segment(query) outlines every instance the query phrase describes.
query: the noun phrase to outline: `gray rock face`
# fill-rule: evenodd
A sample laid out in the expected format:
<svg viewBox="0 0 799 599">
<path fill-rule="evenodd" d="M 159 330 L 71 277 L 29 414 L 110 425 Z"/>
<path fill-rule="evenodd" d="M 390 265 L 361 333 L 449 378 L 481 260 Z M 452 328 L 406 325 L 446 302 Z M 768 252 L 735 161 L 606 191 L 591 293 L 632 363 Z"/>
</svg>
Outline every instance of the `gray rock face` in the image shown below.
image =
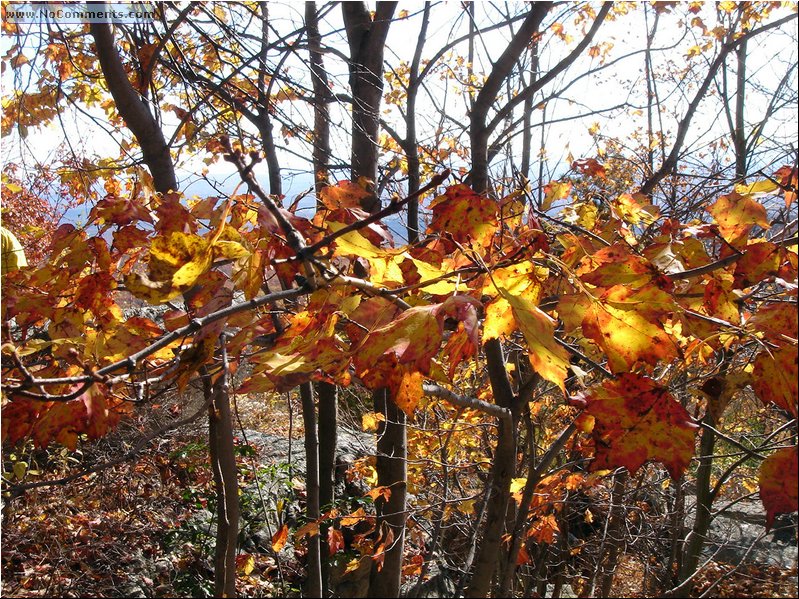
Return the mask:
<svg viewBox="0 0 799 599">
<path fill-rule="evenodd" d="M 783 514 L 776 519 L 773 529 L 767 534 L 765 530 L 766 514 L 760 501 L 746 499 L 717 514 L 711 525 L 703 552 L 705 556 L 732 564 L 745 563 L 771 565 L 787 569 L 796 567 L 799 554 L 797 543 L 797 514 Z M 693 501 L 688 500 L 686 505 L 692 505 Z"/>
</svg>

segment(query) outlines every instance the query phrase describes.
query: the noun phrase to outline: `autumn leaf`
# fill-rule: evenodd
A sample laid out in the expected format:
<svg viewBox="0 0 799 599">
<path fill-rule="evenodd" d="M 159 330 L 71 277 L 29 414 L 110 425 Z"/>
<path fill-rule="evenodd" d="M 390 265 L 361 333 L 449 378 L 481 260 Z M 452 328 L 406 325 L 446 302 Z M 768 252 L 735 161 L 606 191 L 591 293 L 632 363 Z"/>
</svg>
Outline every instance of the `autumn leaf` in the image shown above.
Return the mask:
<svg viewBox="0 0 799 599">
<path fill-rule="evenodd" d="M 576 269 L 576 273 L 585 282 L 595 286 L 606 287 L 611 287 L 615 285 L 623 285 L 639 287 L 650 281 L 659 274 L 651 263 L 646 259 L 631 252 L 628 245 L 621 243 L 616 243 L 583 258 Z"/>
<path fill-rule="evenodd" d="M 676 357 L 677 349 L 673 341 L 663 328 L 661 321 L 674 307 L 672 297 L 653 285 L 648 285 L 639 289 L 618 285 L 605 290 L 598 298 L 588 298 L 582 294 L 566 295 L 558 303 L 558 313 L 570 329 L 573 325 L 581 326 L 583 333 L 606 353 L 610 369 L 614 372 L 629 372 L 635 364 L 642 362 L 653 365 Z"/>
<path fill-rule="evenodd" d="M 340 522 L 341 526 L 351 527 L 368 518 L 364 508 L 361 507 L 346 516 L 342 517 Z"/>
<path fill-rule="evenodd" d="M 542 203 L 541 210 L 545 211 L 549 210 L 554 202 L 568 198 L 572 188 L 572 184 L 567 182 L 561 182 L 553 181 L 544 186 L 544 197 Z"/>
<path fill-rule="evenodd" d="M 565 380 L 569 363 L 569 356 L 565 349 L 558 344 L 554 338 L 556 322 L 540 309 L 523 298 L 512 295 L 501 288 L 497 288 L 510 306 L 514 319 L 523 333 L 529 349 L 528 356 L 533 369 L 545 379 L 557 385 L 565 393 Z"/>
<path fill-rule="evenodd" d="M 596 456 L 591 465 L 591 471 L 624 467 L 633 475 L 646 462 L 655 461 L 663 464 L 675 480 L 679 478 L 687 467 L 694 453 L 694 438 L 697 425 L 682 405 L 674 399 L 668 391 L 651 378 L 631 373 L 623 373 L 616 379 L 610 379 L 590 389 L 586 396 L 587 400 L 586 413 L 594 417 L 595 422 L 592 434 L 595 442 Z"/>
<path fill-rule="evenodd" d="M 365 337 L 354 356 L 354 363 L 357 375 L 371 388 L 388 387 L 396 388 L 402 376 L 401 370 L 428 373 L 431 359 L 438 353 L 443 336 L 442 326 L 436 315 L 436 306 L 421 306 L 408 309 L 391 322 L 374 330 Z"/>
<path fill-rule="evenodd" d="M 718 225 L 719 231 L 723 238 L 735 247 L 741 245 L 749 233 L 756 225 L 765 229 L 769 228 L 767 214 L 764 206 L 749 196 L 745 196 L 737 193 L 722 196 L 712 205 L 706 209 L 713 217 Z"/>
<path fill-rule="evenodd" d="M 766 511 L 766 528 L 767 532 L 771 530 L 775 518 L 778 514 L 796 512 L 799 507 L 799 482 L 798 478 L 799 464 L 797 446 L 779 449 L 764 461 L 760 467 L 758 477 L 760 489 L 760 496 Z"/>
<path fill-rule="evenodd" d="M 255 567 L 255 557 L 251 554 L 240 554 L 236 556 L 236 571 L 246 576 L 250 575 L 253 571 Z"/>
<path fill-rule="evenodd" d="M 334 210 L 341 208 L 361 208 L 363 200 L 372 196 L 364 187 L 350 181 L 339 181 L 336 185 L 322 187 L 319 196 L 320 200 L 327 209 Z"/>
<path fill-rule="evenodd" d="M 400 377 L 399 384 L 391 388 L 392 394 L 392 399 L 396 405 L 408 415 L 412 415 L 418 402 L 424 395 L 422 387 L 424 377 L 419 371 L 404 372 Z"/>
<path fill-rule="evenodd" d="M 378 430 L 380 423 L 384 421 L 386 417 L 382 414 L 373 412 L 367 412 L 362 415 L 362 430 L 365 432 L 375 432 Z"/>
<path fill-rule="evenodd" d="M 595 176 L 602 179 L 606 178 L 606 171 L 603 165 L 593 158 L 578 159 L 572 163 L 571 168 L 580 172 L 582 175 Z"/>
<path fill-rule="evenodd" d="M 789 412 L 795 418 L 797 414 L 797 396 L 799 392 L 799 386 L 797 361 L 799 357 L 796 344 L 789 344 L 771 352 L 763 351 L 755 358 L 752 385 L 755 392 L 764 404 L 772 403 Z M 793 334 L 797 334 L 794 329 Z"/>
<path fill-rule="evenodd" d="M 307 523 L 298 529 L 295 534 L 295 540 L 298 541 L 302 540 L 306 536 L 310 537 L 317 536 L 319 533 L 320 527 L 318 522 L 314 521 Z"/>
<path fill-rule="evenodd" d="M 345 549 L 345 544 L 343 534 L 341 530 L 333 528 L 328 530 L 328 536 L 329 556 L 333 556 L 337 552 Z"/>
<path fill-rule="evenodd" d="M 276 553 L 280 552 L 286 544 L 288 537 L 288 524 L 283 524 L 279 530 L 273 535 L 271 540 L 272 546 L 273 551 Z"/>
<path fill-rule="evenodd" d="M 444 194 L 433 201 L 430 206 L 433 214 L 429 232 L 446 234 L 451 235 L 456 242 L 469 246 L 473 243 L 477 246 L 486 247 L 493 236 L 497 226 L 497 202 L 480 195 L 467 186 L 462 184 L 449 187 Z"/>
</svg>

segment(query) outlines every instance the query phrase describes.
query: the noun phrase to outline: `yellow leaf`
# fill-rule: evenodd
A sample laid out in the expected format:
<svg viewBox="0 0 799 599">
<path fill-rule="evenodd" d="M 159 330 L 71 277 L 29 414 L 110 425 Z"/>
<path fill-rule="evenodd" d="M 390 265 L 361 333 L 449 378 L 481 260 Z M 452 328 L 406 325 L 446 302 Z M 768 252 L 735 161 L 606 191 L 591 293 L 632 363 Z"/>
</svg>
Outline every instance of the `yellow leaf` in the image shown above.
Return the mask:
<svg viewBox="0 0 799 599">
<path fill-rule="evenodd" d="M 372 412 L 369 412 L 362 415 L 362 430 L 366 432 L 377 432 L 379 425 L 379 423 L 385 421 L 385 418 L 383 414 L 376 413 Z"/>
<path fill-rule="evenodd" d="M 193 286 L 199 277 L 206 273 L 210 269 L 212 262 L 212 253 L 205 251 L 198 254 L 193 258 L 178 269 L 172 277 L 172 283 L 174 287 L 181 288 L 187 288 Z"/>
<path fill-rule="evenodd" d="M 543 200 L 541 209 L 545 211 L 549 210 L 552 205 L 555 201 L 568 198 L 572 188 L 572 184 L 567 182 L 553 182 L 548 183 L 544 188 L 545 194 Z"/>
<path fill-rule="evenodd" d="M 742 195 L 765 194 L 769 193 L 782 189 L 776 183 L 769 180 L 762 180 L 748 185 L 744 184 L 735 185 L 735 192 Z"/>
<path fill-rule="evenodd" d="M 251 574 L 253 572 L 255 565 L 255 559 L 253 555 L 249 554 L 241 554 L 236 557 L 236 568 L 238 572 L 247 575 Z"/>
<path fill-rule="evenodd" d="M 527 480 L 525 476 L 520 478 L 513 478 L 511 482 L 510 491 L 512 495 L 522 490 L 526 484 Z"/>
<path fill-rule="evenodd" d="M 466 515 L 470 515 L 475 513 L 475 502 L 474 498 L 469 500 L 462 501 L 457 504 L 457 510 Z"/>
<path fill-rule="evenodd" d="M 529 349 L 529 360 L 535 371 L 539 373 L 543 378 L 557 385 L 565 392 L 564 382 L 566 377 L 569 364 L 569 356 L 565 349 L 556 342 L 554 337 L 555 321 L 531 302 L 522 297 L 512 295 L 502 288 L 497 288 L 511 306 L 514 319 L 523 333 Z"/>
</svg>

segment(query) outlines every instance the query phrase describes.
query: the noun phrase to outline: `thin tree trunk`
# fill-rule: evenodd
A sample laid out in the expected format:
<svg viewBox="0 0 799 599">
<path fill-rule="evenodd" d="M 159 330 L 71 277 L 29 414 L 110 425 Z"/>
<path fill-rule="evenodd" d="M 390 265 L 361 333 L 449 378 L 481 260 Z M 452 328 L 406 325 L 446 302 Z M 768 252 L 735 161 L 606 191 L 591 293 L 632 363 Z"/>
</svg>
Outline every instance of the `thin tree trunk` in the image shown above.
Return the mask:
<svg viewBox="0 0 799 599">
<path fill-rule="evenodd" d="M 316 3 L 308 0 L 305 4 L 305 18 L 309 47 L 310 65 L 314 95 L 313 165 L 315 190 L 318 198 L 323 187 L 329 183 L 330 139 L 330 118 L 328 108 L 331 94 L 323 61 Z M 315 386 L 318 399 L 319 485 L 319 503 L 321 508 L 329 509 L 334 502 L 335 466 L 337 439 L 337 386 L 324 382 L 320 382 Z M 327 598 L 330 594 L 330 570 L 327 555 L 328 526 L 324 523 L 320 528 L 320 548 L 321 574 L 322 596 Z"/>
<path fill-rule="evenodd" d="M 609 597 L 614 578 L 619 556 L 623 546 L 624 539 L 625 507 L 623 502 L 628 475 L 627 471 L 617 471 L 614 475 L 614 480 L 611 495 L 611 511 L 602 552 L 599 561 L 599 577 L 597 585 L 599 589 L 599 597 L 605 598 Z"/>
<path fill-rule="evenodd" d="M 202 378 L 205 396 L 211 395 L 212 399 L 208 409 L 209 419 L 209 449 L 216 496 L 217 526 L 214 562 L 214 588 L 216 597 L 236 597 L 236 557 L 239 522 L 239 504 L 237 472 L 234 449 L 233 427 L 226 368 L 223 363 L 223 371 L 215 383 L 211 383 L 209 374 L 205 371 Z"/>
<path fill-rule="evenodd" d="M 745 180 L 747 173 L 747 144 L 744 117 L 745 100 L 747 44 L 745 40 L 738 47 L 736 53 L 737 64 L 735 118 L 734 141 L 736 164 L 736 181 L 741 181 Z"/>
<path fill-rule="evenodd" d="M 701 552 L 707 537 L 707 533 L 711 522 L 711 507 L 712 503 L 711 490 L 711 476 L 716 435 L 710 428 L 703 427 L 701 433 L 699 456 L 699 463 L 696 476 L 696 512 L 693 527 L 687 538 L 683 553 L 683 560 L 679 575 L 679 582 L 681 583 L 694 574 L 698 566 Z M 703 416 L 703 421 L 714 427 L 715 424 L 709 411 Z"/>
<path fill-rule="evenodd" d="M 410 67 L 406 115 L 406 134 L 403 147 L 408 163 L 408 194 L 412 195 L 419 190 L 421 178 L 419 154 L 417 147 L 418 143 L 416 129 L 416 104 L 420 87 L 419 72 L 422 52 L 427 33 L 431 3 L 426 1 L 415 52 Z M 408 203 L 407 234 L 408 242 L 412 243 L 418 240 L 420 231 L 418 214 L 419 206 L 419 198 L 415 197 Z"/>
<path fill-rule="evenodd" d="M 306 457 L 306 516 L 309 521 L 317 521 L 320 515 L 319 474 L 318 443 L 317 439 L 316 416 L 313 393 L 313 387 L 309 382 L 299 386 L 304 424 L 304 442 Z M 321 556 L 319 534 L 307 537 L 308 548 L 307 569 L 305 588 L 305 597 L 322 597 Z"/>
<path fill-rule="evenodd" d="M 260 136 L 265 160 L 268 170 L 270 194 L 277 195 L 282 195 L 282 184 L 279 161 L 274 141 L 273 127 L 270 115 L 270 90 L 274 79 L 266 62 L 268 47 L 268 2 L 259 3 L 261 10 L 261 50 L 259 55 L 258 92 L 258 101 L 256 123 Z M 270 82 L 267 86 L 266 81 Z"/>
<path fill-rule="evenodd" d="M 393 540 L 384 547 L 385 555 L 380 566 L 375 561 L 370 574 L 369 597 L 399 597 L 402 569 L 402 560 L 404 547 L 407 489 L 407 458 L 406 415 L 389 396 L 389 391 L 385 389 L 374 392 L 375 412 L 385 416 L 378 433 L 376 470 L 378 474 L 378 485 L 390 488 L 390 497 L 385 502 L 380 498 L 376 501 L 377 515 L 376 528 L 384 542 L 390 530 Z"/>
<path fill-rule="evenodd" d="M 482 540 L 470 582 L 465 594 L 466 597 L 486 597 L 488 593 L 494 573 L 501 557 L 500 552 L 506 515 L 510 498 L 510 489 L 511 481 L 515 474 L 516 462 L 516 428 L 519 418 L 516 400 L 507 377 L 501 343 L 498 339 L 491 339 L 484 345 L 490 380 L 495 402 L 499 406 L 509 409 L 513 415 L 511 423 L 504 419 L 499 422 L 497 443 L 492 464 L 492 487 L 487 506 L 486 523 L 481 536 Z"/>
<path fill-rule="evenodd" d="M 352 92 L 352 128 L 351 167 L 353 180 L 364 177 L 375 182 L 377 177 L 379 112 L 383 88 L 383 57 L 386 38 L 397 2 L 384 2 L 377 2 L 373 18 L 364 2 L 342 2 L 343 15 L 350 51 L 350 85 Z M 363 208 L 369 212 L 376 212 L 380 206 L 379 198 L 375 194 L 363 203 Z"/>
</svg>

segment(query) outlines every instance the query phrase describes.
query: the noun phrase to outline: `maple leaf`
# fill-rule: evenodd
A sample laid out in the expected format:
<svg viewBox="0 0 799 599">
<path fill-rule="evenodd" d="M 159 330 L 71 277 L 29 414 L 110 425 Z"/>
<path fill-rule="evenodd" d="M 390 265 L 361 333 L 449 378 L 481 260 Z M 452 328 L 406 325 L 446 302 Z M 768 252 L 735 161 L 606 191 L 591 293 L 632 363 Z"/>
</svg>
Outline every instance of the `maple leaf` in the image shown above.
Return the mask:
<svg viewBox="0 0 799 599">
<path fill-rule="evenodd" d="M 360 208 L 363 201 L 372 195 L 367 189 L 350 181 L 347 180 L 339 182 L 335 185 L 323 187 L 320 192 L 319 197 L 323 205 L 330 210 L 335 210 L 341 208 Z"/>
<path fill-rule="evenodd" d="M 554 202 L 559 200 L 568 198 L 572 188 L 572 184 L 567 182 L 560 182 L 554 181 L 544 185 L 544 197 L 542 203 L 541 210 L 545 211 L 549 210 Z"/>
<path fill-rule="evenodd" d="M 430 205 L 433 214 L 432 219 L 428 232 L 441 233 L 448 233 L 456 242 L 468 245 L 474 243 L 478 246 L 487 247 L 494 234 L 498 223 L 496 202 L 478 194 L 466 185 L 460 184 L 448 187 L 443 195 L 436 198 Z"/>
<path fill-rule="evenodd" d="M 624 373 L 614 380 L 608 380 L 590 389 L 586 396 L 587 401 L 586 412 L 595 418 L 592 434 L 595 442 L 596 456 L 591 465 L 591 471 L 616 468 L 623 465 L 633 475 L 646 462 L 655 461 L 663 464 L 675 480 L 681 476 L 689 464 L 694 452 L 694 439 L 697 425 L 682 405 L 674 399 L 668 390 L 650 378 L 638 374 Z"/>
<path fill-rule="evenodd" d="M 756 313 L 751 316 L 747 322 L 747 325 L 751 325 L 758 331 L 765 333 L 770 339 L 779 338 L 784 335 L 792 336 L 796 339 L 799 326 L 799 316 L 795 304 L 784 303 L 780 302 L 766 305 L 759 308 Z"/>
<path fill-rule="evenodd" d="M 758 475 L 761 499 L 766 510 L 766 528 L 767 532 L 771 530 L 777 514 L 796 512 L 799 507 L 799 478 L 797 474 L 799 470 L 799 454 L 796 446 L 778 450 L 770 456 L 761 464 Z"/>
<path fill-rule="evenodd" d="M 555 321 L 540 309 L 523 298 L 512 295 L 499 287 L 500 292 L 511 308 L 514 319 L 523 333 L 529 349 L 528 358 L 534 370 L 547 380 L 557 385 L 565 393 L 565 380 L 569 363 L 567 351 L 554 340 Z"/>
<path fill-rule="evenodd" d="M 576 274 L 585 282 L 595 286 L 608 287 L 615 285 L 626 285 L 639 287 L 659 274 L 651 263 L 646 259 L 631 252 L 627 244 L 617 243 L 610 246 L 605 247 L 595 253 L 583 258 L 576 270 Z"/>
<path fill-rule="evenodd" d="M 736 262 L 734 274 L 735 285 L 741 289 L 755 284 L 769 277 L 778 273 L 783 249 L 778 245 L 763 241 L 755 241 L 745 247 L 744 255 Z"/>
<path fill-rule="evenodd" d="M 764 404 L 772 403 L 787 411 L 795 417 L 797 416 L 797 399 L 799 383 L 797 379 L 799 372 L 797 365 L 799 358 L 796 345 L 787 345 L 771 352 L 763 351 L 755 358 L 752 385 L 755 392 Z M 793 335 L 797 334 L 794 328 Z"/>
<path fill-rule="evenodd" d="M 606 171 L 603 165 L 595 159 L 591 158 L 584 159 L 579 159 L 571 163 L 571 168 L 578 171 L 583 175 L 594 176 L 598 177 L 602 179 L 606 178 Z"/>
<path fill-rule="evenodd" d="M 387 386 L 386 382 L 394 380 L 395 369 L 397 365 L 403 365 L 412 370 L 428 372 L 430 361 L 437 353 L 443 337 L 441 324 L 436 316 L 436 306 L 420 306 L 408 309 L 391 322 L 372 331 L 362 342 L 354 357 L 356 372 L 372 388 Z"/>
<path fill-rule="evenodd" d="M 742 244 L 749 233 L 756 225 L 768 230 L 769 225 L 765 207 L 749 196 L 744 196 L 737 193 L 732 193 L 721 197 L 706 210 L 712 215 L 718 225 L 721 236 L 733 246 L 738 246 Z"/>
<path fill-rule="evenodd" d="M 642 362 L 653 365 L 674 358 L 677 353 L 676 345 L 660 323 L 674 308 L 672 297 L 653 285 L 648 285 L 638 289 L 632 289 L 625 286 L 617 285 L 606 290 L 597 298 L 588 298 L 581 294 L 563 296 L 558 303 L 558 312 L 567 327 L 581 326 L 584 335 L 596 343 L 607 355 L 609 368 L 615 373 L 630 371 L 635 364 Z"/>
</svg>

